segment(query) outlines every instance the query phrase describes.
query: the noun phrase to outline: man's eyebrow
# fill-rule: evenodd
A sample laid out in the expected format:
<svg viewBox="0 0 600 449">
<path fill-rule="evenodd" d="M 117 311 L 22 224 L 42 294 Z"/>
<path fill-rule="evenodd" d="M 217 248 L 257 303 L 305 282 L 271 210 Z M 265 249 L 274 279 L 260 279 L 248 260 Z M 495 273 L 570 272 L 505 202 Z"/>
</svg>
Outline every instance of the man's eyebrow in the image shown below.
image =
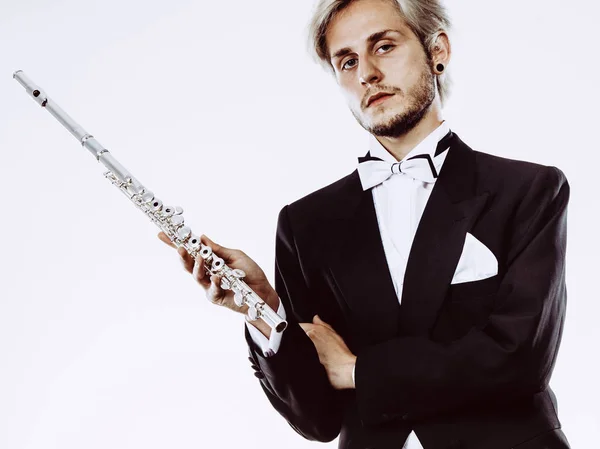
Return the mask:
<svg viewBox="0 0 600 449">
<path fill-rule="evenodd" d="M 367 38 L 367 42 L 370 43 L 376 42 L 390 32 L 401 33 L 397 30 L 391 29 L 387 29 L 374 33 Z M 352 51 L 350 47 L 345 47 L 335 52 L 331 58 L 331 60 L 344 56 Z"/>
</svg>

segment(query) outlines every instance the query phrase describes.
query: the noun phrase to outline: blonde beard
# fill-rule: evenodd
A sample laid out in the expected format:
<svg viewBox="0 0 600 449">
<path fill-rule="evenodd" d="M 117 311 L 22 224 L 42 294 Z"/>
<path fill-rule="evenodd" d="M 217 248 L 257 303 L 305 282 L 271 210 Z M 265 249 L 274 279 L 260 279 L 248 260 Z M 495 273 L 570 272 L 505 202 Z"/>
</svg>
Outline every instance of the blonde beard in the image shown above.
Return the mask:
<svg viewBox="0 0 600 449">
<path fill-rule="evenodd" d="M 352 114 L 361 126 L 370 133 L 376 136 L 396 138 L 406 134 L 418 124 L 428 112 L 435 98 L 436 92 L 435 79 L 429 68 L 426 64 L 416 86 L 410 90 L 409 95 L 404 97 L 409 99 L 410 103 L 406 110 L 387 119 L 384 124 L 380 123 L 369 126 L 365 125 L 356 111 L 352 110 Z"/>
</svg>

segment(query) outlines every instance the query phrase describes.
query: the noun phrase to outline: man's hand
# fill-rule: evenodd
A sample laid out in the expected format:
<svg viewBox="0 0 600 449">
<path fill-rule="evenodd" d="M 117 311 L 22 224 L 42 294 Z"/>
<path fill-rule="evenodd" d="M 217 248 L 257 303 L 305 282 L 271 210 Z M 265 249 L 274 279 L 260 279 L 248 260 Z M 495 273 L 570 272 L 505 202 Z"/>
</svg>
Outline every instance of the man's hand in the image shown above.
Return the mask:
<svg viewBox="0 0 600 449">
<path fill-rule="evenodd" d="M 262 269 L 248 256 L 240 250 L 226 248 L 217 244 L 203 234 L 200 241 L 211 248 L 214 254 L 223 259 L 230 268 L 243 270 L 246 274 L 244 281 L 276 312 L 279 305 L 278 295 L 268 281 Z M 239 308 L 234 301 L 234 294 L 232 290 L 225 290 L 220 287 L 221 276 L 215 275 L 208 276 L 204 267 L 204 261 L 200 255 L 194 260 L 185 249 L 181 247 L 177 250 L 184 269 L 192 274 L 194 278 L 205 290 L 207 299 L 213 303 L 246 315 L 248 308 L 247 304 Z M 257 320 L 255 326 L 269 338 L 270 328 L 261 320 Z M 176 247 L 164 232 L 158 234 L 159 239 L 175 249 Z"/>
<path fill-rule="evenodd" d="M 316 314 L 313 319 L 313 323 L 299 323 L 302 328 L 313 343 L 317 350 L 320 362 L 326 369 L 330 383 L 336 389 L 348 389 L 355 388 L 352 378 L 352 372 L 356 362 L 356 357 L 350 351 L 343 340 L 330 325 L 321 320 Z"/>
</svg>

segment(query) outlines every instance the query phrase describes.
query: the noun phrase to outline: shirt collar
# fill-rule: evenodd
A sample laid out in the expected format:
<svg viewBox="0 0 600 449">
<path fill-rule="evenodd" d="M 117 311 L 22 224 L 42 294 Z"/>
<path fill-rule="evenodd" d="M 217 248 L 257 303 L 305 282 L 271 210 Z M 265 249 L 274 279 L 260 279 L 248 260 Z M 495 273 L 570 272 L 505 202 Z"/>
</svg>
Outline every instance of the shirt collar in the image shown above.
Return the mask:
<svg viewBox="0 0 600 449">
<path fill-rule="evenodd" d="M 439 173 L 447 154 L 447 149 L 435 157 L 438 142 L 449 133 L 450 129 L 447 121 L 443 121 L 441 125 L 433 131 L 407 154 L 402 160 L 420 154 L 429 154 L 432 159 L 438 173 Z M 371 156 L 377 157 L 385 161 L 394 163 L 398 162 L 394 156 L 386 150 L 384 146 L 375 137 L 372 133 L 369 137 L 369 151 Z"/>
</svg>

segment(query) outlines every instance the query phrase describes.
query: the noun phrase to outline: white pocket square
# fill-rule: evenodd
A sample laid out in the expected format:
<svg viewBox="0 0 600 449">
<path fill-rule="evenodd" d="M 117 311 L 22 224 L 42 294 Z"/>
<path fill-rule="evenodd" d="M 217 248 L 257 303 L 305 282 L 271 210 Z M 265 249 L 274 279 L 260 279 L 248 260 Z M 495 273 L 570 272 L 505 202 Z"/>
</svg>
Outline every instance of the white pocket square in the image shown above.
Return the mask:
<svg viewBox="0 0 600 449">
<path fill-rule="evenodd" d="M 498 262 L 493 252 L 471 234 L 467 232 L 462 252 L 455 272 L 451 284 L 464 283 L 488 278 L 494 276 L 498 273 Z"/>
</svg>

